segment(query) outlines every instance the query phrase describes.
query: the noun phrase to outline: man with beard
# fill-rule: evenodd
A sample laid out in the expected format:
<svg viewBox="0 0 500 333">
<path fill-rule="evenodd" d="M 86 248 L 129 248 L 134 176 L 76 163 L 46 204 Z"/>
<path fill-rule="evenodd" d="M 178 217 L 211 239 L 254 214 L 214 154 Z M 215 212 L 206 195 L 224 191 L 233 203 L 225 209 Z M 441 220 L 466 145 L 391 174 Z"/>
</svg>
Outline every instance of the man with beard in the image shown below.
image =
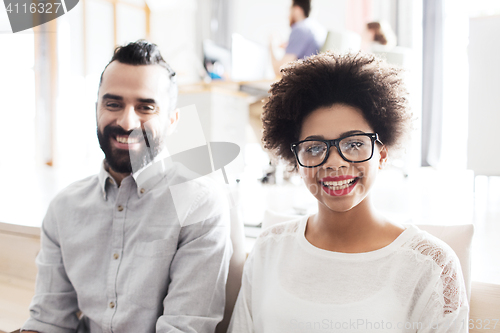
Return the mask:
<svg viewBox="0 0 500 333">
<path fill-rule="evenodd" d="M 51 203 L 41 229 L 41 250 L 37 258 L 38 273 L 35 296 L 30 306 L 31 317 L 25 324 L 22 330 L 37 332 L 212 332 L 224 314 L 225 287 L 231 250 L 228 229 L 228 211 L 224 201 L 208 180 L 201 178 L 190 181 L 172 164 L 165 169 L 151 168 L 163 160 L 165 140 L 179 117 L 175 108 L 177 93 L 175 73 L 163 59 L 156 45 L 142 40 L 116 49 L 114 55 L 102 74 L 96 107 L 97 131 L 100 145 L 106 156 L 99 174 L 75 183 L 61 192 Z M 190 202 L 189 211 L 176 211 L 174 189 L 178 200 Z"/>
<path fill-rule="evenodd" d="M 273 68 L 276 75 L 280 75 L 280 69 L 283 65 L 296 60 L 305 58 L 318 53 L 325 42 L 327 31 L 318 23 L 309 17 L 311 9 L 311 0 L 292 0 L 292 5 L 290 9 L 290 23 L 291 31 L 288 43 L 286 47 L 285 54 L 279 61 L 274 55 L 272 43 L 270 45 L 270 51 Z"/>
</svg>

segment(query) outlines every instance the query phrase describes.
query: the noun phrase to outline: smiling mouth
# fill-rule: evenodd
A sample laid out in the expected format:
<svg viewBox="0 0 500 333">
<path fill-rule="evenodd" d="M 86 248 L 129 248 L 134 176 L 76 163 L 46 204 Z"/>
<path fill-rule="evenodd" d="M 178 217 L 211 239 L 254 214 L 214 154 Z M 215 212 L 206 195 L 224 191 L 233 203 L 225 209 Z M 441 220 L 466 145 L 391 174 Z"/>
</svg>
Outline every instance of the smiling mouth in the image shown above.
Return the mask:
<svg viewBox="0 0 500 333">
<path fill-rule="evenodd" d="M 118 143 L 127 144 L 134 144 L 139 142 L 139 138 L 137 137 L 132 137 L 128 135 L 117 135 L 116 134 L 115 139 Z"/>
<path fill-rule="evenodd" d="M 355 183 L 359 178 L 351 178 L 353 179 L 349 179 L 340 181 L 329 181 L 321 182 L 321 185 L 328 188 L 332 190 L 341 190 L 349 187 Z"/>
<path fill-rule="evenodd" d="M 324 180 L 319 181 L 323 190 L 328 194 L 335 197 L 340 196 L 346 195 L 352 192 L 360 179 L 360 177 L 356 177 L 352 178 L 351 176 L 342 176 L 340 177 L 334 177 L 338 179 L 332 181 L 330 177 L 323 178 Z"/>
<path fill-rule="evenodd" d="M 143 139 L 141 137 L 134 135 L 128 135 L 118 134 L 116 135 L 111 135 L 111 136 L 110 140 L 114 142 L 113 145 L 116 149 L 123 150 L 134 150 L 138 149 Z"/>
</svg>

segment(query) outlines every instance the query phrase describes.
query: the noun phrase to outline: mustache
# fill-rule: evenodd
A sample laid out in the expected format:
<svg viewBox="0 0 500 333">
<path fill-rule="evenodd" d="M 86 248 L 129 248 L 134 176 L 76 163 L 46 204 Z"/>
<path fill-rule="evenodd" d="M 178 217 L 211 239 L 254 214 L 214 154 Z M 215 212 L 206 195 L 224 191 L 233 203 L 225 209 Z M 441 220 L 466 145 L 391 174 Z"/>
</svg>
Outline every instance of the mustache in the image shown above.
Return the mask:
<svg viewBox="0 0 500 333">
<path fill-rule="evenodd" d="M 145 135 L 146 135 L 146 130 L 142 128 L 138 128 L 131 130 L 128 131 L 124 130 L 121 126 L 111 125 L 107 125 L 103 130 L 103 136 L 115 136 L 119 135 L 128 136 L 134 138 L 139 138 Z"/>
<path fill-rule="evenodd" d="M 121 126 L 113 125 L 109 125 L 104 128 L 102 133 L 104 137 L 108 137 L 112 136 L 116 137 L 117 135 L 128 136 L 131 138 L 135 138 L 139 139 L 143 138 L 145 142 L 147 147 L 150 147 L 150 141 L 154 138 L 152 132 L 144 127 L 136 128 L 128 131 L 124 130 Z"/>
<path fill-rule="evenodd" d="M 124 130 L 121 126 L 113 125 L 107 125 L 103 131 L 103 136 L 108 138 L 112 136 L 116 137 L 118 135 L 128 136 L 131 138 L 139 138 L 137 139 L 143 138 L 145 142 L 147 148 L 151 148 L 150 141 L 153 137 L 153 133 L 149 130 L 143 127 L 133 129 L 128 131 Z M 150 158 L 153 158 L 152 152 L 148 149 L 147 151 Z"/>
</svg>

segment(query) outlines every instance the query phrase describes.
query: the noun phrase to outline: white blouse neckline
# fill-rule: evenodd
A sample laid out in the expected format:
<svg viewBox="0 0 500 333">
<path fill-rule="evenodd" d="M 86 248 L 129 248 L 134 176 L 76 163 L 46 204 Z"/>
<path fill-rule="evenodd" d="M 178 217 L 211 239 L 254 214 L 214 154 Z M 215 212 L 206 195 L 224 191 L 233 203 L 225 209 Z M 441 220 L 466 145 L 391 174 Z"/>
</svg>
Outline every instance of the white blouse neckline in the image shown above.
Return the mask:
<svg viewBox="0 0 500 333">
<path fill-rule="evenodd" d="M 305 231 L 308 220 L 310 216 L 309 215 L 302 218 L 299 222 L 297 233 L 298 241 L 301 247 L 312 254 L 343 260 L 371 260 L 383 257 L 395 252 L 399 248 L 407 241 L 411 239 L 418 231 L 418 228 L 411 224 L 402 224 L 406 229 L 392 242 L 386 246 L 379 249 L 367 252 L 355 253 L 348 253 L 331 251 L 322 249 L 315 246 L 308 241 L 305 236 Z"/>
</svg>

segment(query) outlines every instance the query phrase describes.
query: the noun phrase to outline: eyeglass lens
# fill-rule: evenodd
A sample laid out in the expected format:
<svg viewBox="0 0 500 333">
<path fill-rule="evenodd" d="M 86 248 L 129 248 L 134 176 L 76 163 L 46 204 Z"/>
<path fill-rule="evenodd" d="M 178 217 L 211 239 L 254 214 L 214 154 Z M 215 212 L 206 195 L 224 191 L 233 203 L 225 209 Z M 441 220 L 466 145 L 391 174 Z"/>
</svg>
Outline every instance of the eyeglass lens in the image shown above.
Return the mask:
<svg viewBox="0 0 500 333">
<path fill-rule="evenodd" d="M 365 135 L 356 135 L 344 138 L 339 143 L 341 154 L 345 159 L 356 162 L 367 160 L 371 157 L 372 151 L 372 141 L 370 137 Z M 322 141 L 307 141 L 299 144 L 296 149 L 298 159 L 301 164 L 305 166 L 317 166 L 323 163 L 327 155 L 328 145 Z"/>
</svg>

